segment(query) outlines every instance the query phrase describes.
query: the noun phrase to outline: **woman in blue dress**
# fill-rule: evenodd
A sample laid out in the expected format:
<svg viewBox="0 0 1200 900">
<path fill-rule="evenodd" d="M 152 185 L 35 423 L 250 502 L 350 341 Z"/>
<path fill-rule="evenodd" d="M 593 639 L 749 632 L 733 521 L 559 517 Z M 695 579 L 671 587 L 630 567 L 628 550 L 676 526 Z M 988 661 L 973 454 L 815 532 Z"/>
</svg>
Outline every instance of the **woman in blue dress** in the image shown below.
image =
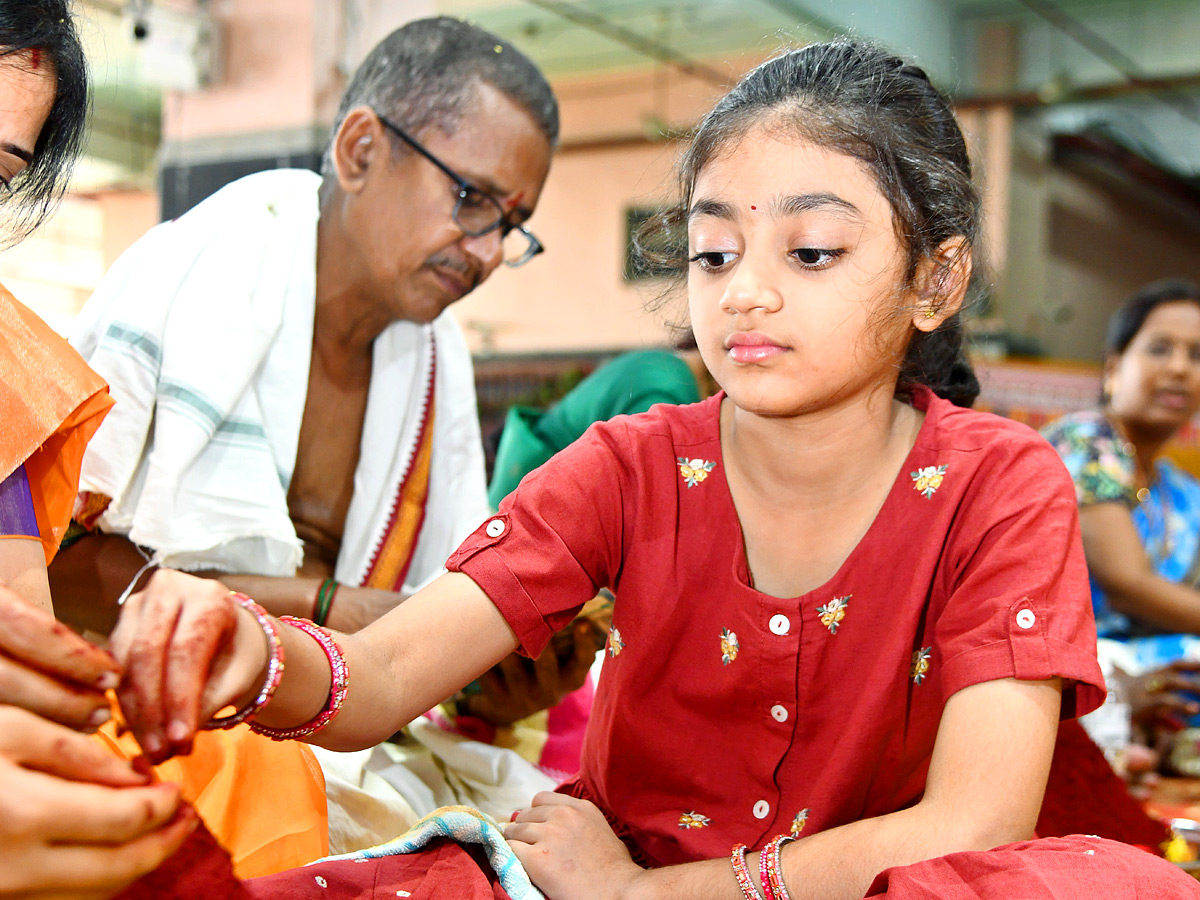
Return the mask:
<svg viewBox="0 0 1200 900">
<path fill-rule="evenodd" d="M 1200 285 L 1182 280 L 1165 280 L 1148 285 L 1129 298 L 1110 320 L 1107 334 L 1101 408 L 1069 414 L 1043 429 L 1043 434 L 1057 450 L 1074 479 L 1098 632 L 1117 666 L 1131 675 L 1151 671 L 1144 688 L 1178 709 L 1182 698 L 1172 693 L 1189 685 L 1179 670 L 1155 671 L 1182 660 L 1200 661 L 1200 482 L 1161 454 L 1166 444 L 1200 411 Z"/>
</svg>

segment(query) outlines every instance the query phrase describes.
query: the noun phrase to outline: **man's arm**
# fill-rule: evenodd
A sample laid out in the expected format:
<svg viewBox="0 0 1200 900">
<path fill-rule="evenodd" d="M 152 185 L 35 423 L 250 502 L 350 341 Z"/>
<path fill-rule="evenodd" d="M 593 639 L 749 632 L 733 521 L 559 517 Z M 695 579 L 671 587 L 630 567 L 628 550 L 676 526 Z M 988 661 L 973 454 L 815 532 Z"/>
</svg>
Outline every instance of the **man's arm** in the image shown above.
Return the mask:
<svg viewBox="0 0 1200 900">
<path fill-rule="evenodd" d="M 71 625 L 101 634 L 109 634 L 115 625 L 118 614 L 117 600 L 147 562 L 138 550 L 125 536 L 97 532 L 87 535 L 59 552 L 49 569 L 51 594 L 59 617 Z M 323 579 L 311 576 L 282 577 L 207 572 L 196 574 L 218 579 L 229 587 L 252 597 L 274 615 L 312 616 L 315 598 Z M 402 594 L 378 589 L 341 586 L 327 622 L 328 626 L 341 632 L 355 632 L 380 617 L 403 600 Z M 149 579 L 150 570 L 140 576 L 134 589 L 141 589 Z"/>
<path fill-rule="evenodd" d="M 1079 516 L 1084 549 L 1089 571 L 1106 593 L 1110 604 L 1116 610 L 1153 626 L 1175 632 L 1200 633 L 1200 593 L 1188 586 L 1167 580 L 1155 572 L 1139 537 L 1128 509 L 1120 503 L 1099 503 L 1081 508 Z"/>
<path fill-rule="evenodd" d="M 886 868 L 913 863 L 958 851 L 987 849 L 1032 836 L 1050 764 L 1061 705 L 1061 683 L 1003 680 L 972 685 L 954 694 L 947 703 L 938 732 L 923 799 L 912 808 L 830 829 L 783 847 L 781 856 L 783 876 L 792 896 L 806 900 L 852 900 L 863 896 L 875 876 Z M 742 900 L 728 858 L 648 870 L 635 866 L 592 804 L 559 795 L 539 794 L 534 807 L 523 812 L 505 833 L 536 885 L 550 896 L 671 900 L 701 896 Z M 748 867 L 757 882 L 758 854 L 748 855 Z"/>
</svg>

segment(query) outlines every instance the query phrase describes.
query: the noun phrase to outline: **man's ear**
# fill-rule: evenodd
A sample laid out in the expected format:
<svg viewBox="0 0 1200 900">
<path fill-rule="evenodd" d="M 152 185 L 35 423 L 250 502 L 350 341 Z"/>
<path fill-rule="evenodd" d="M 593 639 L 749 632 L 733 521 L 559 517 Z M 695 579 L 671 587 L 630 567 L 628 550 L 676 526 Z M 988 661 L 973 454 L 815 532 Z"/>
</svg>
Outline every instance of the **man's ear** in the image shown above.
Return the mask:
<svg viewBox="0 0 1200 900">
<path fill-rule="evenodd" d="M 348 193 L 355 193 L 362 189 L 368 170 L 380 157 L 380 149 L 387 150 L 378 118 L 368 106 L 361 106 L 353 109 L 346 115 L 333 138 L 331 157 L 337 180 L 342 190 Z"/>
<path fill-rule="evenodd" d="M 971 248 L 964 237 L 956 236 L 947 239 L 940 245 L 932 256 L 924 258 L 918 263 L 915 281 L 917 302 L 912 319 L 914 327 L 923 332 L 932 332 L 946 320 L 960 310 L 964 302 L 973 266 Z"/>
</svg>

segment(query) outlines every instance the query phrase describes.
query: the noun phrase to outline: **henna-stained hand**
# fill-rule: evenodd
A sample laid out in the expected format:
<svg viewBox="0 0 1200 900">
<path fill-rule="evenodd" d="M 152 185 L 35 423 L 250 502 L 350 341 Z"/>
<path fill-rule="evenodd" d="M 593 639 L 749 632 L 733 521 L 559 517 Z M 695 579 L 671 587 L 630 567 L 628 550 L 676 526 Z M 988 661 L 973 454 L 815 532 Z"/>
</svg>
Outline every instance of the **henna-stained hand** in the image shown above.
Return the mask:
<svg viewBox="0 0 1200 900">
<path fill-rule="evenodd" d="M 37 607 L 6 587 L 0 585 L 0 619 L 5 625 L 0 631 L 0 702 L 23 708 L 56 722 L 81 730 L 93 730 L 109 718 L 109 706 L 103 691 L 116 687 L 120 670 L 115 658 L 77 635 L 47 612 Z"/>
<path fill-rule="evenodd" d="M 268 653 L 262 630 L 253 616 L 232 602 L 227 588 L 218 582 L 170 570 L 158 570 L 143 590 L 132 595 L 124 606 L 112 639 L 113 652 L 125 671 L 118 692 L 124 716 L 147 757 L 156 764 L 172 756 L 189 753 L 198 725 L 260 684 Z"/>
<path fill-rule="evenodd" d="M 190 807 L 180 805 L 178 789 L 172 785 L 148 785 L 148 775 L 139 773 L 99 742 L 12 706 L 0 706 L 0 897 L 27 900 L 96 900 L 111 897 L 174 853 L 198 821 Z"/>
</svg>

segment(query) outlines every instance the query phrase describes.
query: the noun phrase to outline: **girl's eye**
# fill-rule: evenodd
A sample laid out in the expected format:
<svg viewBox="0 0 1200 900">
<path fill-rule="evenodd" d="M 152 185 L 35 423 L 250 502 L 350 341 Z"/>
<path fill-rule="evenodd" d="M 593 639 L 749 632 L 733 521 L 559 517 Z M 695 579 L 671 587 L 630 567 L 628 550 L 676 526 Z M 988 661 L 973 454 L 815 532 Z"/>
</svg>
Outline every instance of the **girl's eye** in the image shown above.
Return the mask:
<svg viewBox="0 0 1200 900">
<path fill-rule="evenodd" d="M 710 271 L 720 269 L 732 261 L 737 255 L 732 252 L 709 251 L 707 252 L 699 252 L 689 258 L 690 263 L 698 265 L 701 269 Z"/>
<path fill-rule="evenodd" d="M 1148 344 L 1146 350 L 1149 355 L 1159 357 L 1168 355 L 1170 351 L 1169 345 L 1163 342 L 1157 341 Z"/>
<path fill-rule="evenodd" d="M 791 251 L 792 255 L 800 262 L 803 267 L 811 269 L 822 269 L 829 265 L 846 251 L 838 249 L 830 249 L 810 248 L 804 247 Z"/>
</svg>

